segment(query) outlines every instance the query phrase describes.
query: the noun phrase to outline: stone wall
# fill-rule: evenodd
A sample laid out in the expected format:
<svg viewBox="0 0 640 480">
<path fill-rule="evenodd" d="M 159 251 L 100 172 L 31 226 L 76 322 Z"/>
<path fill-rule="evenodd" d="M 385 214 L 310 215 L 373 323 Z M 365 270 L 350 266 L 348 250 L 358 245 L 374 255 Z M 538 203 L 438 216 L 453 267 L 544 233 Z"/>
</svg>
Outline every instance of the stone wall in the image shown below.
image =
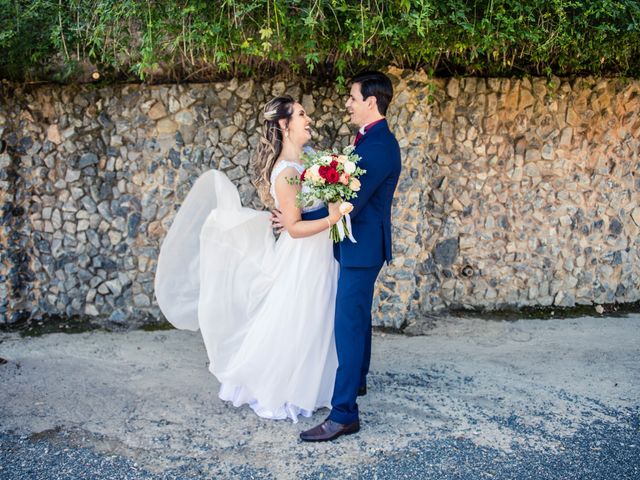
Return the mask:
<svg viewBox="0 0 640 480">
<path fill-rule="evenodd" d="M 402 148 L 404 168 L 394 203 L 395 260 L 383 270 L 374 305 L 376 325 L 399 327 L 431 313 L 455 307 L 492 309 L 510 307 L 628 302 L 640 299 L 640 178 L 637 173 L 640 145 L 640 82 L 621 79 L 431 79 L 419 73 L 391 70 L 397 92 L 388 117 Z M 0 135 L 8 147 L 0 157 L 0 324 L 48 314 L 102 316 L 118 322 L 160 315 L 153 297 L 153 278 L 158 247 L 182 199 L 197 176 L 211 167 L 223 169 L 238 186 L 244 205 L 262 208 L 248 175 L 252 151 L 258 141 L 256 113 L 267 98 L 285 91 L 300 99 L 314 121 L 314 144 L 322 148 L 347 145 L 353 138 L 343 108 L 344 98 L 328 86 L 312 86 L 303 92 L 296 82 L 275 81 L 259 84 L 234 80 L 226 83 L 161 86 L 123 85 L 100 88 L 44 86 L 24 88 L 4 84 L 0 106 Z"/>
</svg>

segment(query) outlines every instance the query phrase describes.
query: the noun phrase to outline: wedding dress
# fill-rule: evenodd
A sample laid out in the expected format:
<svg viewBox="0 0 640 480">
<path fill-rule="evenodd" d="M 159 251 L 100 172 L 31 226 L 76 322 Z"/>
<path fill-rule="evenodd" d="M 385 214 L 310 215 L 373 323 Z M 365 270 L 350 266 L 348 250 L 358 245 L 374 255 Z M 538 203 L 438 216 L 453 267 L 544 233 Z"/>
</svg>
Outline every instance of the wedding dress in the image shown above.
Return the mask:
<svg viewBox="0 0 640 480">
<path fill-rule="evenodd" d="M 162 312 L 176 328 L 195 330 L 200 329 L 210 362 L 209 369 L 221 383 L 219 397 L 238 406 L 247 404 L 261 417 L 276 419 L 290 418 L 296 423 L 298 415 L 310 416 L 316 408 L 330 407 L 337 364 L 333 327 L 338 265 L 333 256 L 332 244 L 327 230 L 306 238 L 293 239 L 284 231 L 276 242 L 271 226 L 269 213 L 242 207 L 237 189 L 222 171 L 212 170 L 205 173 L 197 180 L 179 210 L 160 250 L 155 280 L 155 294 Z M 303 167 L 296 163 L 282 161 L 274 168 L 271 178 L 271 194 L 278 205 L 273 186 L 278 175 L 288 166 L 301 172 Z M 311 211 L 323 207 L 320 202 L 302 211 Z"/>
</svg>

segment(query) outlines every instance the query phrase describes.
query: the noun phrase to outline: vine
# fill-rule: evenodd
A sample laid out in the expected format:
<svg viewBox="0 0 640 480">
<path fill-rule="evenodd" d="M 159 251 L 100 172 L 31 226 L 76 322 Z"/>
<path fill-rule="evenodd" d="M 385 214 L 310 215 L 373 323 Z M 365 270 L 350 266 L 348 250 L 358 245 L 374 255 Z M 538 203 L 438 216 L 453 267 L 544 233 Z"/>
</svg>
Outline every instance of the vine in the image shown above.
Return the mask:
<svg viewBox="0 0 640 480">
<path fill-rule="evenodd" d="M 434 75 L 515 76 L 525 75 L 640 75 L 640 2 L 636 0 L 521 0 L 325 0 L 144 0 L 0 0 L 0 77 L 23 81 L 45 80 L 66 81 L 81 80 L 93 71 L 113 80 L 176 81 L 203 81 L 235 76 L 265 76 L 290 72 L 340 80 L 363 67 L 397 66 L 403 68 L 421 68 Z"/>
</svg>

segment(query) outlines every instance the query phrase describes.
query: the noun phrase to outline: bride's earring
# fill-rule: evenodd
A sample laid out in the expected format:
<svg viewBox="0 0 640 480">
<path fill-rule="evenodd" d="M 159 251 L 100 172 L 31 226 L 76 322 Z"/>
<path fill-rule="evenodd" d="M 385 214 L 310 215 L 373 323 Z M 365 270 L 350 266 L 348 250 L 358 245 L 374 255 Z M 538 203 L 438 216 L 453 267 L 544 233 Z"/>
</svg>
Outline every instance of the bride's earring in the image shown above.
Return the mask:
<svg viewBox="0 0 640 480">
<path fill-rule="evenodd" d="M 288 138 L 289 136 L 289 132 L 287 128 L 285 131 L 285 138 Z"/>
</svg>

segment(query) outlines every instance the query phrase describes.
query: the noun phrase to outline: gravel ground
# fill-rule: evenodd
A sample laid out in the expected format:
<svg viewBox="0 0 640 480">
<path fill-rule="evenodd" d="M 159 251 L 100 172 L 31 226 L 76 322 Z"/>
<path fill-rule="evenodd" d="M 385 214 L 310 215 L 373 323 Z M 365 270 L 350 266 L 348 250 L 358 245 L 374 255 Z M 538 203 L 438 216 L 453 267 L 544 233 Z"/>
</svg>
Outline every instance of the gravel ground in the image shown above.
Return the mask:
<svg viewBox="0 0 640 480">
<path fill-rule="evenodd" d="M 413 337 L 376 333 L 368 395 L 361 400 L 363 431 L 327 444 L 304 444 L 297 440 L 298 432 L 325 418 L 326 409 L 297 424 L 259 419 L 248 407 L 236 409 L 216 399 L 217 383 L 206 370 L 206 356 L 198 333 L 176 331 L 107 333 L 53 334 L 27 339 L 15 334 L 0 334 L 0 357 L 7 359 L 0 369 L 0 479 L 163 479 L 234 478 L 316 479 L 351 478 L 376 479 L 640 479 L 640 314 L 619 318 L 591 318 L 500 322 L 472 319 L 452 319 L 435 327 L 427 336 Z"/>
<path fill-rule="evenodd" d="M 567 480 L 600 479 L 604 480 L 623 479 L 634 480 L 640 478 L 639 448 L 640 411 L 610 412 L 617 417 L 619 423 L 607 424 L 599 421 L 581 428 L 572 437 L 553 439 L 560 444 L 557 450 L 535 451 L 519 446 L 509 453 L 486 447 L 478 447 L 470 440 L 463 438 L 430 441 L 417 441 L 399 451 L 379 453 L 370 464 L 351 470 L 332 467 L 311 467 L 311 471 L 300 478 L 305 480 L 339 478 L 386 479 L 511 479 L 558 479 Z M 67 432 L 56 432 L 55 439 L 34 435 L 30 436 L 0 435 L 0 479 L 67 479 L 90 480 L 99 478 L 116 480 L 218 478 L 266 479 L 277 478 L 266 469 L 258 469 L 245 465 L 227 469 L 215 464 L 200 466 L 196 464 L 158 474 L 151 473 L 132 461 L 117 455 L 102 455 L 89 448 L 79 446 Z"/>
</svg>

